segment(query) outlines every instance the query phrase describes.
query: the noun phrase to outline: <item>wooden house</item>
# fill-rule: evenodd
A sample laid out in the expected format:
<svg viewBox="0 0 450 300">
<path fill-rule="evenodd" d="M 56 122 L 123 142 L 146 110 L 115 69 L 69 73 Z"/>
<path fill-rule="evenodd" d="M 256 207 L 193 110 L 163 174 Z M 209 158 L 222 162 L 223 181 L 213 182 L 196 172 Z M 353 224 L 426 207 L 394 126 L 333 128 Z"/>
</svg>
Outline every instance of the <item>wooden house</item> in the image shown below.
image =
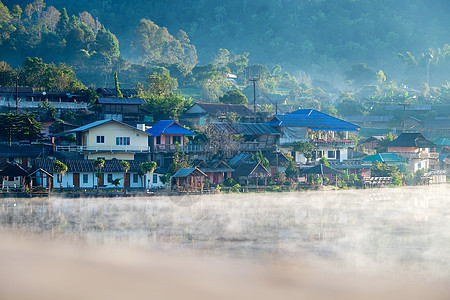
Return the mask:
<svg viewBox="0 0 450 300">
<path fill-rule="evenodd" d="M 184 114 L 180 116 L 180 121 L 189 124 L 190 126 L 195 125 L 207 125 L 212 123 L 221 122 L 227 122 L 230 117 L 235 118 L 241 122 L 246 122 L 253 121 L 254 117 L 254 113 L 248 108 L 244 105 L 240 104 L 226 104 L 208 103 L 204 103 L 198 102 L 188 109 Z"/>
<path fill-rule="evenodd" d="M 192 162 L 194 167 L 199 169 L 207 175 L 210 183 L 215 184 L 220 184 L 224 182 L 226 178 L 231 178 L 234 171 L 234 169 L 230 167 L 227 163 L 222 160 L 211 161 L 207 162 L 203 160 L 200 160 Z"/>
<path fill-rule="evenodd" d="M 136 121 L 143 120 L 144 116 L 144 112 L 142 111 L 141 106 L 146 103 L 145 99 L 137 98 L 99 98 L 96 100 L 96 104 L 101 105 L 100 119 L 115 119 L 121 121 Z"/>
<path fill-rule="evenodd" d="M 267 180 L 271 177 L 271 173 L 259 162 L 249 161 L 244 161 L 236 167 L 234 173 L 233 171 L 232 177 L 241 185 L 252 185 L 250 184 L 259 185 L 267 185 Z"/>
<path fill-rule="evenodd" d="M 171 178 L 172 182 L 172 188 L 180 192 L 202 192 L 209 177 L 203 172 L 197 168 L 182 168 L 175 173 Z"/>
</svg>

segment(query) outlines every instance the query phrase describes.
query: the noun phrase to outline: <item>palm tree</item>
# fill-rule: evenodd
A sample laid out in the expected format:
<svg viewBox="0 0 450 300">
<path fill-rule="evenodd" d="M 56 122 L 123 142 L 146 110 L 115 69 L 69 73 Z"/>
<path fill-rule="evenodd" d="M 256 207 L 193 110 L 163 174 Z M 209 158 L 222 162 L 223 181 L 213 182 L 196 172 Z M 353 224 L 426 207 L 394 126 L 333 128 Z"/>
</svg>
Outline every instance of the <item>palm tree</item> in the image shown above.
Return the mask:
<svg viewBox="0 0 450 300">
<path fill-rule="evenodd" d="M 56 173 L 58 173 L 58 177 L 60 182 L 62 182 L 62 177 L 64 176 L 68 169 L 67 165 L 66 165 L 60 161 L 59 160 L 55 160 L 53 163 L 53 168 Z"/>
<path fill-rule="evenodd" d="M 150 161 L 152 162 L 144 162 L 140 164 L 139 165 L 138 173 L 141 178 L 141 183 L 145 174 L 146 175 L 148 173 L 153 173 L 156 168 L 157 165 L 156 162 Z M 145 184 L 143 183 L 144 188 L 146 188 Z"/>
<path fill-rule="evenodd" d="M 123 187 L 124 191 L 124 194 L 126 194 L 125 181 L 126 175 L 130 168 L 130 164 L 126 161 L 123 160 L 119 162 L 120 167 L 121 167 L 125 174 L 124 175 L 124 183 Z"/>
<path fill-rule="evenodd" d="M 99 192 L 100 180 L 103 174 L 102 171 L 101 171 L 105 164 L 105 160 L 101 159 L 97 159 L 93 161 L 93 165 L 96 170 L 95 175 L 97 178 L 97 193 Z"/>
</svg>

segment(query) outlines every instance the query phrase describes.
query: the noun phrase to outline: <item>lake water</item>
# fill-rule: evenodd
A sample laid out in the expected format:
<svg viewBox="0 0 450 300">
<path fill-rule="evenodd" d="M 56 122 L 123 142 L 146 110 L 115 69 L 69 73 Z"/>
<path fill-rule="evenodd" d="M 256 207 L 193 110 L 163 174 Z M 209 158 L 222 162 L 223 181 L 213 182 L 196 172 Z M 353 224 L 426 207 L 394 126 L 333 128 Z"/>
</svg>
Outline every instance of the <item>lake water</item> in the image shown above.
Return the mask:
<svg viewBox="0 0 450 300">
<path fill-rule="evenodd" d="M 310 266 L 326 265 L 352 271 L 375 272 L 394 270 L 416 274 L 429 278 L 450 279 L 450 188 L 446 185 L 436 186 L 336 191 L 319 191 L 292 193 L 277 193 L 188 196 L 173 197 L 62 199 L 0 199 L 0 232 L 19 232 L 54 241 L 67 241 L 100 247 L 116 246 L 138 248 L 145 251 L 184 254 L 204 255 L 220 258 L 234 258 L 259 262 L 275 261 L 299 261 Z"/>
</svg>

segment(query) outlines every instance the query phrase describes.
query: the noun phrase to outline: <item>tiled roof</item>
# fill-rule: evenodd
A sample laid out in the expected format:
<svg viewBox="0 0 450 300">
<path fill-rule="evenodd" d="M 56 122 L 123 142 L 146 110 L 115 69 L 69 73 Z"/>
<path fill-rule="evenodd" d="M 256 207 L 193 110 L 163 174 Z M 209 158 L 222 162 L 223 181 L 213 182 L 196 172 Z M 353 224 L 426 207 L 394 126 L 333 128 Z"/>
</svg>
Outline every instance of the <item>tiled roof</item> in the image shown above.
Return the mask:
<svg viewBox="0 0 450 300">
<path fill-rule="evenodd" d="M 276 129 L 268 124 L 264 123 L 212 123 L 219 131 L 225 131 L 230 134 L 250 135 L 282 135 Z"/>
<path fill-rule="evenodd" d="M 436 145 L 432 142 L 428 140 L 420 133 L 403 133 L 398 136 L 398 138 L 390 142 L 387 146 L 388 147 L 405 147 L 426 148 L 430 148 L 435 146 Z"/>
<path fill-rule="evenodd" d="M 329 115 L 312 109 L 299 109 L 299 110 L 283 115 L 277 115 L 272 118 L 268 123 L 272 126 L 289 127 L 306 127 L 312 130 L 319 130 L 342 131 L 357 131 L 361 128 L 356 125 L 338 118 Z"/>
<path fill-rule="evenodd" d="M 52 148 L 48 147 L 35 145 L 25 146 L 11 145 L 13 146 L 4 145 L 0 145 L 0 157 L 4 158 L 17 157 L 29 157 L 27 158 L 47 157 L 50 153 Z"/>
<path fill-rule="evenodd" d="M 97 172 L 93 165 L 93 160 L 87 160 L 83 159 L 81 160 L 61 160 L 68 168 L 68 172 L 82 173 L 86 173 Z M 111 160 L 105 160 L 105 165 L 102 169 L 102 173 L 111 173 L 124 172 L 120 165 L 120 161 L 116 159 Z M 37 159 L 32 161 L 33 169 L 41 168 L 45 170 L 50 173 L 54 173 L 53 165 L 54 160 L 48 159 Z M 129 173 L 134 172 L 132 173 L 138 172 L 139 164 L 143 161 L 131 160 L 127 161 L 130 165 Z"/>
<path fill-rule="evenodd" d="M 162 134 L 168 134 L 189 135 L 194 135 L 194 133 L 180 125 L 177 121 L 173 120 L 162 120 L 157 123 L 152 127 L 149 129 L 145 131 L 153 136 L 159 136 Z"/>
<path fill-rule="evenodd" d="M 102 104 L 106 104 L 125 105 L 137 105 L 146 104 L 146 103 L 145 99 L 139 98 L 98 98 L 97 101 L 97 103 Z"/>
<path fill-rule="evenodd" d="M 193 104 L 199 106 L 209 114 L 218 115 L 223 115 L 229 113 L 236 113 L 237 115 L 242 117 L 253 116 L 253 111 L 252 111 L 244 105 L 236 104 L 222 104 L 208 103 L 204 103 L 198 102 L 200 103 Z"/>
</svg>

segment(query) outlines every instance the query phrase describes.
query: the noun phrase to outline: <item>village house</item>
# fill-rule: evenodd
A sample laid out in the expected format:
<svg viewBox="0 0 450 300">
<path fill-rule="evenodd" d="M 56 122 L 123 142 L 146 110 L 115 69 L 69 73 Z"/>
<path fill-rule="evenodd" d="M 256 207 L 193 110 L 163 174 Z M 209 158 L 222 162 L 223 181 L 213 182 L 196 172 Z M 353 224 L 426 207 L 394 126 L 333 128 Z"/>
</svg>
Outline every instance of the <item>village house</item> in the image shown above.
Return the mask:
<svg viewBox="0 0 450 300">
<path fill-rule="evenodd" d="M 237 166 L 232 174 L 233 179 L 241 185 L 257 185 L 255 186 L 262 185 L 267 185 L 268 181 L 272 174 L 259 162 L 251 161 L 244 161 Z"/>
<path fill-rule="evenodd" d="M 198 125 L 199 126 L 207 125 L 212 123 L 221 122 L 226 122 L 231 120 L 229 119 L 236 119 L 236 121 L 245 122 L 253 121 L 254 117 L 254 113 L 248 108 L 244 105 L 238 104 L 227 104 L 205 103 L 197 102 L 191 107 L 182 115 L 180 117 L 180 122 L 186 123 L 190 126 Z"/>
<path fill-rule="evenodd" d="M 103 119 L 115 119 L 121 121 L 144 121 L 145 112 L 140 107 L 147 102 L 143 99 L 139 98 L 98 98 L 95 103 L 101 107 L 100 118 Z"/>
<path fill-rule="evenodd" d="M 231 178 L 234 171 L 234 169 L 230 167 L 227 163 L 222 160 L 218 160 L 212 161 L 207 162 L 203 160 L 197 160 L 193 162 L 193 167 L 198 169 L 205 173 L 208 177 L 210 183 L 215 184 L 220 184 L 224 182 L 226 178 Z"/>
<path fill-rule="evenodd" d="M 389 143 L 387 147 L 389 153 L 395 153 L 401 156 L 406 158 L 408 161 L 410 170 L 414 172 L 420 169 L 428 170 L 431 165 L 430 161 L 438 159 L 438 153 L 435 152 L 435 144 L 427 139 L 420 133 L 402 133 L 394 140 Z"/>
<path fill-rule="evenodd" d="M 356 142 L 348 137 L 349 132 L 355 132 L 359 131 L 360 127 L 356 125 L 340 119 L 312 109 L 300 109 L 293 112 L 282 115 L 276 115 L 267 123 L 275 128 L 283 134 L 279 141 L 280 148 L 285 148 L 283 152 L 290 152 L 289 149 L 296 141 L 310 142 L 314 145 L 316 149 L 313 153 L 313 158 L 316 162 L 323 156 L 330 160 L 342 161 L 347 159 L 349 150 L 356 148 Z M 299 153 L 294 153 L 294 158 L 295 162 L 306 162 L 305 157 Z"/>
<path fill-rule="evenodd" d="M 118 178 L 121 184 L 117 185 L 118 188 L 149 188 L 151 189 L 163 187 L 163 184 L 160 178 L 161 174 L 155 172 L 151 174 L 147 174 L 143 176 L 139 176 L 139 164 L 143 162 L 138 160 L 130 160 L 126 161 L 130 164 L 130 168 L 127 173 L 121 168 L 119 159 L 105 160 L 104 167 L 98 170 L 94 167 L 93 160 L 89 159 L 74 160 L 70 159 L 60 160 L 69 168 L 64 176 L 60 176 L 54 169 L 54 159 L 37 159 L 32 161 L 33 170 L 42 169 L 53 175 L 53 181 L 52 186 L 55 188 L 97 188 L 98 183 L 100 183 L 100 188 L 115 188 L 116 186 L 111 183 Z M 99 181 L 96 175 L 99 170 L 102 174 Z M 39 184 L 47 186 L 44 178 Z"/>
<path fill-rule="evenodd" d="M 182 168 L 175 173 L 171 178 L 172 182 L 172 189 L 181 192 L 198 192 L 202 193 L 208 179 L 208 176 L 200 170 L 196 168 Z"/>
<path fill-rule="evenodd" d="M 146 133 L 150 135 L 149 142 L 151 150 L 151 160 L 156 162 L 160 166 L 166 166 L 172 161 L 174 153 L 176 149 L 175 145 L 178 144 L 180 151 L 184 151 L 195 150 L 193 145 L 185 145 L 185 137 L 190 136 L 194 136 L 195 133 L 184 127 L 174 120 L 163 120 L 160 121 L 150 128 L 146 130 Z M 188 146 L 192 146 L 190 150 Z"/>
<path fill-rule="evenodd" d="M 85 159 L 96 159 L 101 158 L 106 160 L 110 160 L 114 158 L 121 160 L 134 160 L 136 155 L 145 156 L 149 157 L 150 149 L 148 139 L 151 134 L 137 128 L 113 119 L 107 119 L 94 122 L 66 132 L 55 135 L 55 137 L 71 134 L 76 136 L 76 145 L 72 146 L 64 146 L 59 143 L 56 147 L 56 151 L 74 151 L 83 154 Z"/>
</svg>

